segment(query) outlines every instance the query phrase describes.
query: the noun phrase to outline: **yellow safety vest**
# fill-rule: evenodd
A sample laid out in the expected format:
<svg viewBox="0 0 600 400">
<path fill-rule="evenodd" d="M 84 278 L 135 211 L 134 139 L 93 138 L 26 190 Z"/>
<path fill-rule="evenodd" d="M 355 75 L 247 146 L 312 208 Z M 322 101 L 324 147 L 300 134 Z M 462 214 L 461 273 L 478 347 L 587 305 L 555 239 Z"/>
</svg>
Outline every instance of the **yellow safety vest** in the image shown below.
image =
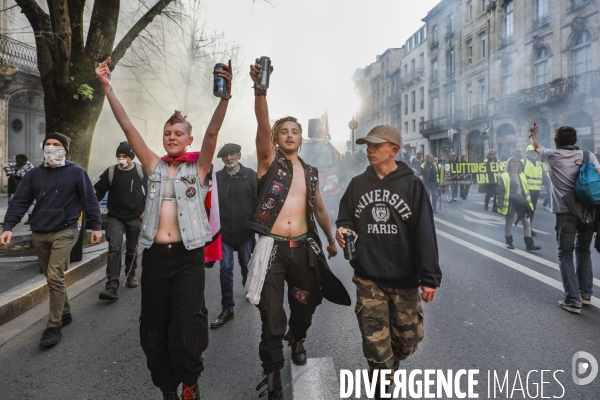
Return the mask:
<svg viewBox="0 0 600 400">
<path fill-rule="evenodd" d="M 436 181 L 439 185 L 440 181 L 440 177 L 439 168 L 437 167 L 437 163 L 433 162 L 433 166 L 435 169 L 436 179 Z M 426 162 L 423 162 L 421 166 L 422 169 L 425 168 Z"/>
<path fill-rule="evenodd" d="M 543 179 L 543 168 L 541 162 L 536 162 L 535 165 L 532 161 L 525 157 L 522 161 L 524 165 L 524 169 L 523 173 L 525 174 L 528 184 L 529 190 L 541 190 L 542 183 Z"/>
<path fill-rule="evenodd" d="M 503 199 L 502 204 L 497 204 L 498 208 L 498 212 L 503 215 L 507 215 L 509 209 L 510 195 L 510 176 L 508 172 L 506 172 L 501 174 L 500 178 L 504 185 L 505 190 Z M 532 211 L 534 208 L 532 204 L 525 174 L 521 173 L 519 175 L 522 186 L 525 193 L 525 198 Z"/>
</svg>

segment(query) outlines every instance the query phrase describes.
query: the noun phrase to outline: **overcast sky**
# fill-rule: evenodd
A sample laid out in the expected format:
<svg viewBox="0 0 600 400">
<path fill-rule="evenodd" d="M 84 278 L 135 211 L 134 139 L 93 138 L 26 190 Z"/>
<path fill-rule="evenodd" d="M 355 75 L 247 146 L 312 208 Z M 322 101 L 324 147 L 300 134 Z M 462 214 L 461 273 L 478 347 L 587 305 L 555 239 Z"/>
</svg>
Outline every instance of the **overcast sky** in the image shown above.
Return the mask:
<svg viewBox="0 0 600 400">
<path fill-rule="evenodd" d="M 225 31 L 228 38 L 243 46 L 243 54 L 247 65 L 241 78 L 250 81 L 247 73 L 251 59 L 269 55 L 276 70 L 272 76 L 268 98 L 271 118 L 278 118 L 284 115 L 292 115 L 300 118 L 302 123 L 306 123 L 308 118 L 317 118 L 329 109 L 330 128 L 334 141 L 340 143 L 350 138 L 347 125 L 353 114 L 357 100 L 353 93 L 350 79 L 356 68 L 361 68 L 375 61 L 377 55 L 392 47 L 401 47 L 407 39 L 423 25 L 422 19 L 440 0 L 273 0 L 269 3 L 258 0 L 206 0 L 207 29 L 215 31 Z"/>
</svg>

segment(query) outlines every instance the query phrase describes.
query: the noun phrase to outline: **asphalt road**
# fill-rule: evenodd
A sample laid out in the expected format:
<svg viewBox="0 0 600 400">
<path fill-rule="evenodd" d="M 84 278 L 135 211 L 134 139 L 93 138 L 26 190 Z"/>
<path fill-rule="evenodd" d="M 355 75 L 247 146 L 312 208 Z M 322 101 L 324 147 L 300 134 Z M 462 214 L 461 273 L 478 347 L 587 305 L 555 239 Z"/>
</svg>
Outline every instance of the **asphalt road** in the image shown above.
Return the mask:
<svg viewBox="0 0 600 400">
<path fill-rule="evenodd" d="M 600 360 L 600 302 L 584 307 L 581 315 L 570 314 L 556 306 L 563 292 L 554 285 L 561 278 L 556 266 L 556 245 L 553 232 L 554 215 L 544 210 L 537 211 L 533 228 L 541 234 L 535 240 L 543 249 L 534 254 L 508 250 L 496 242 L 503 242 L 503 225 L 498 215 L 484 212 L 481 203 L 483 196 L 472 193 L 468 200 L 450 204 L 444 203 L 436 222 L 443 280 L 434 302 L 425 305 L 425 338 L 414 355 L 400 365 L 402 369 L 438 369 L 443 370 L 478 369 L 478 398 L 541 398 L 540 387 L 543 379 L 544 397 L 596 400 L 600 397 L 600 375 L 590 385 L 578 386 L 572 379 L 572 356 L 579 351 L 586 351 Z M 51 350 L 40 350 L 38 343 L 45 325 L 45 320 L 39 321 L 0 348 L 0 399 L 157 399 L 161 395 L 152 384 L 138 340 L 138 321 L 140 310 L 140 289 L 120 289 L 118 302 L 109 303 L 98 300 L 98 294 L 103 288 L 104 280 L 71 300 L 74 322 L 63 330 L 63 340 Z M 245 301 L 238 268 L 235 271 L 235 319 L 222 328 L 210 332 L 210 345 L 205 355 L 205 371 L 200 380 L 202 400 L 256 399 L 254 388 L 262 376 L 257 350 L 260 337 L 260 319 L 256 308 Z M 306 345 L 309 357 L 331 357 L 337 377 L 342 369 L 356 370 L 368 367 L 362 355 L 361 342 L 353 307 L 336 306 L 325 301 L 316 312 Z M 207 272 L 206 298 L 211 320 L 220 313 L 220 290 L 217 265 Z M 351 270 L 341 254 L 331 262 L 332 269 L 341 279 L 355 299 Z M 501 382 L 508 371 L 508 384 L 501 395 L 498 388 L 488 396 L 488 370 L 493 380 L 494 371 Z M 286 347 L 286 365 L 283 371 L 287 399 L 292 399 L 292 383 L 289 362 L 289 351 Z M 522 227 L 513 229 L 517 249 L 524 250 Z M 595 277 L 600 277 L 600 256 L 592 249 Z M 542 379 L 540 370 L 549 370 Z"/>
</svg>

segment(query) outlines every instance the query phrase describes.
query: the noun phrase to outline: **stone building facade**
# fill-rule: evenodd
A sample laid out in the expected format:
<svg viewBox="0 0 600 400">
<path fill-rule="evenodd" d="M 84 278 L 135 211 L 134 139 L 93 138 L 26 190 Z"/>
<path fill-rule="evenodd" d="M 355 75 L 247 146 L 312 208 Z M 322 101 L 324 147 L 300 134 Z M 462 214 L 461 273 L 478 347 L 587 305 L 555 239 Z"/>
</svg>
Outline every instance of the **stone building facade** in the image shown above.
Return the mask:
<svg viewBox="0 0 600 400">
<path fill-rule="evenodd" d="M 413 117 L 406 109 L 412 110 L 410 86 L 398 85 L 398 92 L 390 95 L 399 98 L 402 109 L 400 124 L 396 124 L 411 143 L 419 137 L 426 141 L 425 148 L 434 154 L 443 154 L 445 158 L 450 150 L 467 155 L 470 161 L 483 160 L 488 149 L 497 148 L 500 159 L 506 159 L 518 150 L 523 154 L 528 143 L 527 130 L 534 122 L 540 127 L 539 137 L 544 146 L 553 146 L 553 131 L 562 124 L 577 128 L 580 148 L 593 151 L 600 142 L 600 0 L 538 0 L 528 1 L 502 0 L 441 0 L 423 19 L 426 25 L 427 36 L 424 73 L 426 85 L 426 115 L 415 138 L 411 130 Z M 411 52 L 405 51 L 401 69 L 411 61 Z"/>
</svg>

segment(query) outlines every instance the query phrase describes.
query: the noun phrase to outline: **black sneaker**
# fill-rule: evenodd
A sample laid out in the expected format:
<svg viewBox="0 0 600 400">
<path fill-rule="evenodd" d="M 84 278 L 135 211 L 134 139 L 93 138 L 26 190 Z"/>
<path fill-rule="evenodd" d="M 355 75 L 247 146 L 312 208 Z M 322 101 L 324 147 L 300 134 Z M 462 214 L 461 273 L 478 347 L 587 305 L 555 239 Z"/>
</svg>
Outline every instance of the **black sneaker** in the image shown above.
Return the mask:
<svg viewBox="0 0 600 400">
<path fill-rule="evenodd" d="M 99 299 L 113 301 L 118 300 L 118 297 L 117 290 L 112 288 L 110 288 L 100 293 L 99 298 Z"/>
<path fill-rule="evenodd" d="M 304 342 L 304 340 L 299 340 L 301 341 L 291 344 L 290 345 L 292 349 L 291 357 L 294 364 L 299 366 L 301 365 L 305 365 L 307 361 L 307 353 L 303 346 Z"/>
<path fill-rule="evenodd" d="M 72 317 L 70 313 L 66 314 L 63 314 L 61 319 L 61 323 L 62 323 L 61 327 L 64 327 L 68 325 L 73 321 Z"/>
<path fill-rule="evenodd" d="M 61 332 L 61 328 L 46 328 L 40 341 L 40 346 L 45 347 L 47 347 L 52 346 L 56 344 L 61 340 L 62 336 Z"/>
<path fill-rule="evenodd" d="M 559 307 L 560 307 L 572 313 L 576 313 L 579 314 L 581 313 L 581 306 L 573 303 L 567 299 L 563 299 L 565 300 L 560 300 L 558 303 Z"/>
<path fill-rule="evenodd" d="M 177 395 L 177 391 L 169 391 L 165 392 L 162 392 L 163 396 L 163 400 L 179 400 L 179 396 Z"/>
</svg>

